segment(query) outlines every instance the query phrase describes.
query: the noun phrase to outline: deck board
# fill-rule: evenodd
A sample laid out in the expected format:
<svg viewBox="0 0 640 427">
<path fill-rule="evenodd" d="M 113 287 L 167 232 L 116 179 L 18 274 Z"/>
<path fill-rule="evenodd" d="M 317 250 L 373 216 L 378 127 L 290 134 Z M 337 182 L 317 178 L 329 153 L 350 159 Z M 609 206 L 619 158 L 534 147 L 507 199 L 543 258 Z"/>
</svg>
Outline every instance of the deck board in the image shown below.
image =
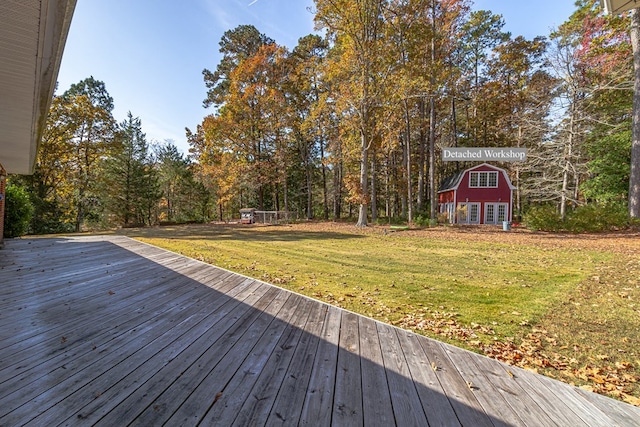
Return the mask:
<svg viewBox="0 0 640 427">
<path fill-rule="evenodd" d="M 376 321 L 359 315 L 359 332 L 362 380 L 363 410 L 363 421 L 365 426 L 386 426 L 395 424 L 392 404 L 388 384 L 380 341 L 376 326 Z"/>
<path fill-rule="evenodd" d="M 336 378 L 332 421 L 332 425 L 360 427 L 363 423 L 363 401 L 361 384 L 362 380 L 358 320 L 356 315 L 346 311 L 341 318 L 336 371 Z"/>
<path fill-rule="evenodd" d="M 283 330 L 274 346 L 268 345 L 257 345 L 252 357 L 241 366 L 244 376 L 235 375 L 234 380 L 238 388 L 227 386 L 221 398 L 203 420 L 203 425 L 235 425 L 244 426 L 257 424 L 268 416 L 275 400 L 281 383 L 292 358 L 310 314 L 311 301 L 305 298 L 298 297 L 289 299 L 295 311 L 289 320 L 283 325 L 277 325 Z M 255 377 L 255 381 L 247 380 L 247 374 Z"/>
<path fill-rule="evenodd" d="M 301 413 L 318 347 L 320 340 L 320 336 L 328 308 L 326 305 L 312 303 L 310 309 L 309 316 L 291 361 L 279 387 L 278 392 L 270 412 L 267 418 L 267 425 L 294 425 L 299 422 Z"/>
<path fill-rule="evenodd" d="M 640 409 L 513 367 L 200 262 L 120 236 L 81 236 L 77 237 L 8 240 L 0 255 L 0 426 L 31 425 L 141 425 L 221 425 L 512 426 L 580 426 L 640 425 Z"/>
</svg>

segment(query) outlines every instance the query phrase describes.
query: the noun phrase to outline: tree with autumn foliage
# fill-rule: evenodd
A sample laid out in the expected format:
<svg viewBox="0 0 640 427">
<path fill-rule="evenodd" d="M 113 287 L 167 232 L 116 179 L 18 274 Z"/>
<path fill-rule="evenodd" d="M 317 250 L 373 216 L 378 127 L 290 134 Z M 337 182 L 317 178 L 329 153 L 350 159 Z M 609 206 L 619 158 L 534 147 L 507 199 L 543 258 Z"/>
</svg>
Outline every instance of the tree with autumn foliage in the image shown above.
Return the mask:
<svg viewBox="0 0 640 427">
<path fill-rule="evenodd" d="M 494 92 L 487 93 L 482 91 L 483 85 L 487 84 L 489 80 L 484 74 L 488 67 L 487 63 L 493 50 L 502 43 L 510 39 L 510 33 L 502 31 L 505 24 L 504 18 L 500 15 L 495 14 L 488 10 L 480 10 L 471 12 L 468 20 L 463 25 L 460 39 L 458 55 L 459 66 L 463 69 L 463 75 L 466 81 L 463 80 L 462 91 L 471 100 L 472 110 L 470 121 L 467 125 L 473 138 L 472 146 L 489 146 L 487 140 L 486 121 L 493 105 L 488 104 L 493 98 Z"/>
<path fill-rule="evenodd" d="M 200 153 L 229 151 L 237 154 L 239 163 L 238 172 L 241 176 L 243 188 L 256 196 L 258 208 L 263 209 L 268 204 L 279 210 L 281 206 L 288 208 L 287 154 L 289 141 L 285 126 L 288 108 L 283 91 L 283 83 L 287 73 L 287 51 L 251 26 L 241 26 L 224 34 L 221 44 L 223 58 L 215 73 L 205 72 L 205 80 L 210 89 L 205 105 L 214 105 L 217 111 L 203 122 L 203 134 L 208 144 L 214 147 L 206 149 L 198 148 Z M 219 159 L 219 156 L 211 155 L 209 159 Z"/>
<path fill-rule="evenodd" d="M 233 215 L 233 213 L 243 207 L 242 195 L 237 203 L 232 203 L 237 196 L 242 194 L 242 178 L 243 164 L 241 155 L 231 150 L 220 141 L 225 141 L 225 134 L 222 129 L 225 123 L 222 118 L 211 115 L 205 118 L 203 124 L 198 126 L 195 133 L 187 128 L 187 137 L 192 155 L 199 160 L 195 169 L 196 175 L 208 191 L 215 195 L 215 201 L 219 220 L 222 221 L 226 218 L 225 214 Z"/>
<path fill-rule="evenodd" d="M 366 0 L 355 2 L 344 0 L 316 0 L 316 13 L 315 20 L 317 28 L 326 31 L 327 36 L 333 45 L 333 53 L 327 61 L 327 78 L 331 81 L 337 108 L 345 126 L 343 136 L 344 141 L 357 145 L 359 167 L 358 179 L 349 179 L 350 185 L 351 200 L 359 205 L 357 226 L 367 226 L 370 202 L 369 185 L 369 157 L 371 152 L 376 150 L 379 144 L 385 91 L 389 90 L 391 83 L 389 65 L 379 60 L 384 57 L 383 9 L 386 2 L 381 0 Z"/>
<path fill-rule="evenodd" d="M 107 91 L 104 83 L 90 77 L 72 86 L 61 95 L 65 106 L 65 122 L 69 127 L 71 137 L 69 141 L 70 152 L 64 167 L 65 175 L 64 186 L 59 190 L 65 193 L 62 198 L 69 202 L 66 208 L 68 213 L 75 214 L 75 231 L 81 231 L 87 219 L 94 222 L 100 222 L 101 203 L 96 186 L 99 181 L 100 172 L 99 163 L 102 158 L 110 155 L 115 147 L 115 134 L 116 124 L 112 115 L 113 105 L 113 100 Z"/>
<path fill-rule="evenodd" d="M 629 209 L 629 213 L 632 218 L 640 218 L 640 9 L 636 8 L 631 13 L 631 27 L 630 32 L 633 56 L 634 84 L 632 135 L 629 187 L 629 195 L 628 199 Z"/>
<path fill-rule="evenodd" d="M 66 165 L 72 150 L 71 142 L 73 135 L 73 125 L 67 118 L 68 105 L 62 97 L 54 94 L 40 144 L 33 174 L 14 178 L 14 180 L 20 181 L 30 194 L 31 201 L 34 207 L 34 214 L 30 226 L 30 232 L 37 234 L 44 234 L 68 231 L 72 231 L 74 218 L 64 196 L 66 185 Z"/>
<path fill-rule="evenodd" d="M 256 28 L 250 25 L 240 25 L 234 29 L 226 31 L 223 35 L 220 42 L 220 52 L 223 56 L 214 73 L 207 69 L 203 70 L 205 84 L 208 89 L 206 98 L 202 104 L 206 107 L 212 106 L 218 107 L 224 104 L 233 78 L 231 74 L 243 61 L 255 55 L 260 48 L 265 45 L 273 44 L 275 42 L 265 35 L 260 33 Z"/>
<path fill-rule="evenodd" d="M 465 23 L 468 18 L 469 1 L 453 0 L 435 2 L 431 0 L 391 1 L 385 12 L 386 38 L 390 42 L 388 51 L 397 54 L 395 60 L 396 66 L 392 68 L 393 91 L 388 94 L 392 113 L 390 124 L 385 130 L 386 137 L 383 143 L 387 152 L 385 164 L 385 183 L 394 182 L 394 164 L 397 157 L 401 157 L 404 168 L 402 182 L 395 184 L 406 190 L 401 194 L 402 212 L 411 223 L 415 204 L 418 211 L 424 211 L 428 199 L 430 207 L 429 217 L 435 221 L 437 180 L 439 175 L 437 153 L 444 142 L 443 137 L 447 130 L 451 133 L 455 132 L 447 113 L 440 113 L 451 105 L 455 114 L 455 102 L 459 97 L 462 68 L 455 63 L 459 55 L 459 43 Z"/>
<path fill-rule="evenodd" d="M 325 220 L 329 218 L 327 164 L 325 155 L 327 148 L 327 137 L 329 133 L 325 129 L 328 125 L 321 97 L 328 92 L 324 84 L 322 67 L 328 50 L 328 43 L 317 35 L 308 35 L 298 40 L 298 44 L 288 57 L 288 78 L 283 79 L 283 87 L 286 100 L 290 107 L 286 126 L 290 129 L 291 137 L 294 142 L 293 151 L 297 153 L 298 160 L 292 161 L 300 164 L 304 185 L 296 190 L 306 193 L 306 205 L 305 209 L 307 219 L 314 219 L 314 189 L 318 167 L 321 172 L 323 210 L 323 216 Z"/>
</svg>

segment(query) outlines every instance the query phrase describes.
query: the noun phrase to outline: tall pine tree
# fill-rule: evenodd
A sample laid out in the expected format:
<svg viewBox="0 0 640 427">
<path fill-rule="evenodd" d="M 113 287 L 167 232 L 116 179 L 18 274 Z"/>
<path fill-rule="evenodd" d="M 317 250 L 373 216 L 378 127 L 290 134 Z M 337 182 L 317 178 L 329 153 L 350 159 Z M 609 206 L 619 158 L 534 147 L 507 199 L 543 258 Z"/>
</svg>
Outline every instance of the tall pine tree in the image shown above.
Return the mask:
<svg viewBox="0 0 640 427">
<path fill-rule="evenodd" d="M 135 118 L 130 111 L 126 119 L 119 126 L 117 135 L 120 149 L 111 157 L 105 161 L 104 169 L 106 186 L 104 193 L 107 209 L 119 225 L 125 226 L 138 225 L 149 225 L 154 222 L 154 214 L 161 196 L 159 180 L 150 158 L 148 146 L 145 135 L 142 131 L 140 118 Z"/>
</svg>

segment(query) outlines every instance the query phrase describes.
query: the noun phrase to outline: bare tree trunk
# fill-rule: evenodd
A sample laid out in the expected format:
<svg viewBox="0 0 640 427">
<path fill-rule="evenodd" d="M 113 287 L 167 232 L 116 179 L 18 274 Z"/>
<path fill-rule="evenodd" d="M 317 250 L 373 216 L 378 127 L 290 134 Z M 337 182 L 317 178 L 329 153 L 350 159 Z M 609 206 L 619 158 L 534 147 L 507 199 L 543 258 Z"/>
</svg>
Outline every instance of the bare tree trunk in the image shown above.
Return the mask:
<svg viewBox="0 0 640 427">
<path fill-rule="evenodd" d="M 77 207 L 76 221 L 75 226 L 75 232 L 82 232 L 82 225 L 84 221 L 84 189 L 81 187 L 79 191 Z"/>
<path fill-rule="evenodd" d="M 392 189 L 393 199 L 391 215 L 389 216 L 394 217 L 399 215 L 404 215 L 406 206 L 405 205 L 405 197 L 404 192 L 402 196 L 403 197 L 399 197 L 400 192 L 398 182 L 399 184 L 399 176 L 397 164 L 398 163 L 397 158 L 398 153 L 394 150 L 391 156 L 392 161 L 393 179 L 393 184 Z"/>
<path fill-rule="evenodd" d="M 517 216 L 520 217 L 522 216 L 522 209 L 521 192 L 521 188 L 517 183 L 516 187 L 516 208 Z M 519 166 L 515 166 L 515 173 L 516 183 L 520 182 L 520 173 L 521 171 Z M 512 216 L 513 218 L 513 214 L 512 212 Z"/>
<path fill-rule="evenodd" d="M 413 223 L 413 201 L 412 186 L 411 163 L 411 143 L 410 145 L 411 131 L 408 100 L 404 99 L 405 115 L 405 132 L 406 154 L 406 166 L 407 188 L 407 218 L 409 223 Z"/>
<path fill-rule="evenodd" d="M 405 166 L 406 166 L 407 162 L 407 145 L 404 140 L 404 136 L 401 134 L 399 138 L 402 151 L 401 165 L 399 166 L 402 173 L 403 178 L 404 182 L 408 182 L 407 170 Z M 407 193 L 405 188 L 405 191 L 400 191 L 401 207 L 400 216 L 407 218 Z M 396 163 L 396 167 L 398 167 L 397 162 Z M 397 189 L 400 190 L 400 188 Z"/>
<path fill-rule="evenodd" d="M 367 217 L 369 204 L 368 201 L 368 171 L 369 167 L 368 160 L 369 155 L 368 140 L 365 129 L 361 129 L 361 148 L 360 171 L 361 198 L 359 206 L 358 218 L 356 226 L 361 227 L 366 227 L 368 219 Z M 367 119 L 364 120 L 366 126 Z"/>
<path fill-rule="evenodd" d="M 421 123 L 419 135 L 420 140 L 419 143 L 418 177 L 417 208 L 420 212 L 424 211 L 425 201 L 425 157 L 426 135 L 424 125 L 426 121 L 426 109 L 424 99 L 421 98 L 419 102 L 420 116 L 420 123 Z"/>
<path fill-rule="evenodd" d="M 334 220 L 340 219 L 341 215 L 342 207 L 342 192 L 343 164 L 341 159 L 335 167 L 333 181 L 334 191 L 333 212 Z"/>
<path fill-rule="evenodd" d="M 342 176 L 343 169 L 342 152 L 342 148 L 339 141 L 334 142 L 334 149 L 336 160 L 334 164 L 332 182 L 333 180 L 333 219 L 335 220 L 340 219 L 342 210 L 342 191 L 343 187 Z"/>
<path fill-rule="evenodd" d="M 375 152 L 372 152 L 371 161 L 371 203 L 370 201 L 371 207 L 371 220 L 374 225 L 377 220 L 377 194 L 376 177 L 377 173 L 376 162 L 376 157 Z"/>
<path fill-rule="evenodd" d="M 430 98 L 430 120 L 429 143 L 429 180 L 430 192 L 429 196 L 430 200 L 430 219 L 435 222 L 436 219 L 436 209 L 437 205 L 436 194 L 435 171 L 435 124 L 436 116 L 434 95 L 432 94 Z M 432 91 L 435 91 L 436 79 L 436 71 L 435 67 L 436 59 L 436 47 L 435 43 L 436 35 L 436 0 L 432 0 L 432 25 L 431 48 L 431 55 L 432 69 L 430 82 Z"/>
<path fill-rule="evenodd" d="M 563 169 L 563 175 L 560 206 L 560 215 L 562 220 L 566 219 L 567 197 L 569 190 L 568 186 L 569 182 L 569 177 L 571 169 L 571 164 L 573 153 L 573 149 L 575 128 L 576 102 L 577 102 L 575 94 L 574 94 L 571 107 L 571 113 L 569 127 L 568 141 L 565 154 L 565 163 Z"/>
<path fill-rule="evenodd" d="M 516 197 L 516 211 L 519 218 L 522 214 L 521 197 L 520 172 L 520 167 L 516 165 L 515 168 L 515 175 Z M 522 129 L 519 125 L 518 130 L 517 146 L 520 147 L 522 146 Z M 513 218 L 513 211 L 511 215 Z"/>
<path fill-rule="evenodd" d="M 307 219 L 309 220 L 313 219 L 313 193 L 312 176 L 311 165 L 309 159 L 309 155 L 305 152 L 305 169 L 307 193 Z M 305 151 L 309 151 L 306 148 Z"/>
<path fill-rule="evenodd" d="M 436 220 L 436 207 L 437 203 L 436 196 L 435 171 L 435 121 L 436 119 L 435 102 L 433 95 L 430 99 L 430 121 L 429 144 L 429 184 L 430 192 L 429 196 L 430 200 L 430 220 Z"/>
<path fill-rule="evenodd" d="M 324 210 L 324 219 L 325 221 L 329 219 L 329 213 L 328 198 L 326 166 L 325 161 L 324 146 L 324 142 L 322 136 L 320 139 L 320 150 L 322 169 L 323 196 Z"/>
<path fill-rule="evenodd" d="M 640 218 L 640 8 L 632 9 L 631 18 L 631 27 L 630 31 L 632 44 L 634 68 L 634 85 L 633 108 L 632 141 L 628 204 L 630 218 Z"/>
<path fill-rule="evenodd" d="M 391 186 L 390 165 L 391 167 L 390 153 L 387 153 L 385 173 L 385 215 L 387 218 L 391 218 Z"/>
<path fill-rule="evenodd" d="M 289 210 L 288 189 L 288 185 L 286 173 L 286 169 L 285 168 L 282 179 L 283 181 L 283 196 L 284 210 L 288 212 Z"/>
</svg>

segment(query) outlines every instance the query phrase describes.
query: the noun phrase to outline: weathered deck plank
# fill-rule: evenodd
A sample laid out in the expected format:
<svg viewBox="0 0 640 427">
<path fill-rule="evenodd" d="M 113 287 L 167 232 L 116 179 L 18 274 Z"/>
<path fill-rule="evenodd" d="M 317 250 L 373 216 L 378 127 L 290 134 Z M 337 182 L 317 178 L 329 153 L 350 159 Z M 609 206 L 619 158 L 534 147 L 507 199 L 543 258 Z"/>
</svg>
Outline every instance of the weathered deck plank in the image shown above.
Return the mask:
<svg viewBox="0 0 640 427">
<path fill-rule="evenodd" d="M 264 292 L 255 292 L 255 297 L 251 296 L 245 301 L 249 305 L 226 332 L 222 335 L 192 364 L 160 395 L 133 421 L 132 425 L 146 426 L 155 425 L 161 425 L 173 415 L 185 402 L 189 398 L 200 399 L 203 405 L 208 405 L 212 403 L 218 390 L 207 400 L 202 400 L 202 396 L 193 393 L 198 386 L 205 380 L 220 362 L 228 362 L 225 357 L 236 344 L 241 343 L 241 339 L 257 320 L 262 324 L 266 320 L 261 315 L 279 293 L 262 285 Z M 208 390 L 210 395 L 213 390 Z M 240 357 L 241 355 L 235 356 L 230 357 Z"/>
<path fill-rule="evenodd" d="M 417 338 L 430 360 L 443 388 L 444 392 L 448 399 L 460 423 L 465 426 L 469 425 L 478 426 L 493 426 L 494 424 L 488 415 L 483 409 L 473 391 L 458 369 L 458 367 L 453 363 L 444 349 L 441 343 L 434 341 L 422 336 L 418 336 Z"/>
<path fill-rule="evenodd" d="M 176 381 L 186 374 L 186 370 L 194 364 L 199 357 L 218 341 L 248 309 L 245 303 L 259 299 L 267 289 L 251 279 L 238 282 L 236 294 L 230 293 L 229 298 L 218 307 L 214 305 L 211 308 L 213 315 L 207 319 L 206 332 L 189 344 L 189 351 L 185 351 L 181 348 L 175 349 L 170 356 L 160 359 L 161 366 L 156 370 L 152 370 L 146 380 L 139 383 L 131 383 L 129 394 L 122 401 L 119 405 L 103 414 L 101 418 L 97 418 L 98 425 L 111 426 L 115 425 L 121 420 L 133 420 L 141 413 L 152 405 L 155 400 Z M 155 409 L 159 409 L 159 404 L 155 404 Z M 97 410 L 103 410 L 102 406 Z"/>
<path fill-rule="evenodd" d="M 239 425 L 330 425 L 535 426 L 546 425 L 625 426 L 640 425 L 640 409 L 423 337 L 158 248 L 116 235 L 68 238 L 10 240 L 0 255 L 0 426 L 29 425 Z"/>
<path fill-rule="evenodd" d="M 395 424 L 391 399 L 380 342 L 375 321 L 365 317 L 359 316 L 359 331 L 362 377 L 363 412 L 363 423 L 367 426 L 387 426 Z"/>
<path fill-rule="evenodd" d="M 339 330 L 341 319 L 342 311 L 334 307 L 328 307 L 320 336 L 320 340 L 315 357 L 308 386 L 305 392 L 306 396 L 303 405 L 300 421 L 300 425 L 321 426 L 330 426 L 333 408 L 334 390 L 336 378 L 338 346 L 340 334 Z"/>
<path fill-rule="evenodd" d="M 300 417 L 319 343 L 321 333 L 327 313 L 328 306 L 314 303 L 311 307 L 308 319 L 291 361 L 278 391 L 275 401 L 267 419 L 266 425 L 294 425 L 298 424 Z"/>
<path fill-rule="evenodd" d="M 363 424 L 362 395 L 361 385 L 362 381 L 361 372 L 358 321 L 356 314 L 346 312 L 342 314 L 340 326 L 340 334 L 338 348 L 336 378 L 332 420 L 332 425 L 343 426 L 358 426 Z"/>
<path fill-rule="evenodd" d="M 233 380 L 241 381 L 251 375 L 254 363 L 259 363 L 260 356 L 272 352 L 275 344 L 285 329 L 285 323 L 289 321 L 295 311 L 297 298 L 282 292 L 278 292 L 272 301 L 223 358 L 215 366 L 189 397 L 168 420 L 169 425 L 192 425 L 199 424 L 203 418 L 222 396 L 231 394 L 238 390 L 228 389 L 228 387 Z M 283 316 L 276 320 L 275 315 Z M 256 353 L 251 354 L 254 348 Z"/>
<path fill-rule="evenodd" d="M 244 390 L 227 387 L 228 393 L 221 402 L 217 403 L 203 420 L 203 425 L 236 425 L 243 426 L 259 424 L 263 420 L 267 418 L 277 395 L 281 383 L 293 356 L 310 314 L 311 302 L 307 298 L 291 298 L 291 303 L 296 305 L 295 312 L 286 324 L 278 342 L 273 347 L 257 345 L 251 360 L 241 367 L 242 371 L 256 377 L 253 382 L 237 375 L 234 379 L 235 383 L 241 380 Z"/>
<path fill-rule="evenodd" d="M 397 425 L 427 425 L 426 415 L 422 406 L 415 383 L 411 377 L 410 371 L 396 333 L 396 329 L 386 324 L 377 323 L 377 328 L 389 387 L 395 420 Z"/>
<path fill-rule="evenodd" d="M 438 367 L 434 364 L 430 364 L 430 359 L 425 353 L 416 335 L 410 332 L 402 330 L 397 331 L 400 344 L 402 346 L 411 376 L 416 383 L 419 397 L 429 424 L 445 427 L 457 427 L 461 425 L 451 404 L 444 391 L 443 387 L 436 374 Z"/>
</svg>

